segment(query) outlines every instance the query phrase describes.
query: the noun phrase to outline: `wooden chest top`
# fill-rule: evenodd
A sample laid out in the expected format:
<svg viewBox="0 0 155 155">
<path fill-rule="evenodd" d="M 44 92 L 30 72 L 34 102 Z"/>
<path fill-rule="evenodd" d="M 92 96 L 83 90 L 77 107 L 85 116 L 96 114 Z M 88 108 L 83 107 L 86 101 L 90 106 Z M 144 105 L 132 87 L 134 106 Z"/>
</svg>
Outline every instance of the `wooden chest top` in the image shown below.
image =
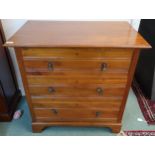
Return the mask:
<svg viewBox="0 0 155 155">
<path fill-rule="evenodd" d="M 132 27 L 128 22 L 114 22 L 110 21 L 106 22 L 102 21 L 28 21 L 20 30 L 16 32 L 14 36 L 9 39 L 6 43 L 5 46 L 16 47 L 113 47 L 118 48 L 116 47 L 127 48 L 149 48 L 150 46 Z"/>
</svg>

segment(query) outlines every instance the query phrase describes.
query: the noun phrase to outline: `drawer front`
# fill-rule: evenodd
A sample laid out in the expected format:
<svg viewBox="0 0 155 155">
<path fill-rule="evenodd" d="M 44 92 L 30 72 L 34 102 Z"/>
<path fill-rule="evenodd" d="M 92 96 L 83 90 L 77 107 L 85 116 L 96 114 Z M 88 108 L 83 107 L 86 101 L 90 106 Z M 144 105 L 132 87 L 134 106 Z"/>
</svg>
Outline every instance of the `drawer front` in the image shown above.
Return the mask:
<svg viewBox="0 0 155 155">
<path fill-rule="evenodd" d="M 81 86 L 82 85 L 99 84 L 114 85 L 112 84 L 126 85 L 127 80 L 127 76 L 125 77 L 115 78 L 117 77 L 105 77 L 101 78 L 103 77 L 94 76 L 92 75 L 93 78 L 88 77 L 82 78 L 84 77 L 69 77 L 71 76 L 66 77 L 62 75 L 61 77 L 54 77 L 54 78 L 51 76 L 27 76 L 28 84 L 31 85 L 48 85 L 53 86 L 58 84 L 62 86 L 63 85 L 71 85 L 69 86 L 75 85 L 73 86 L 77 85 Z"/>
<path fill-rule="evenodd" d="M 56 81 L 54 80 L 61 82 L 62 80 L 62 76 L 66 81 L 70 82 L 69 81 L 75 80 L 77 79 L 81 81 L 83 78 L 83 80 L 88 79 L 93 79 L 91 80 L 95 79 L 100 81 L 102 78 L 103 82 L 104 80 L 109 78 L 109 77 L 113 79 L 127 79 L 128 73 L 129 72 L 123 72 L 125 71 L 121 72 L 94 72 L 90 70 L 77 72 L 76 70 L 73 70 L 69 72 L 64 72 L 60 71 L 52 72 L 53 73 L 49 72 L 27 72 L 27 78 L 31 80 L 32 82 L 32 78 L 36 78 L 37 80 L 39 77 L 39 80 L 44 81 L 44 79 L 48 79 L 50 81 L 52 80 Z"/>
<path fill-rule="evenodd" d="M 86 73 L 86 74 L 90 72 L 98 72 L 103 74 L 108 73 L 127 73 L 130 65 L 130 59 L 126 60 L 118 60 L 120 59 L 112 60 L 82 60 L 55 60 L 51 59 L 47 60 L 41 59 L 40 60 L 34 59 L 25 60 L 24 63 L 26 70 L 27 73 L 36 75 L 45 74 L 43 73 L 49 74 L 53 74 L 61 72 L 82 72 L 83 74 Z"/>
<path fill-rule="evenodd" d="M 51 85 L 47 86 L 43 85 L 42 86 L 32 85 L 29 86 L 29 89 L 31 96 L 45 96 L 62 97 L 90 97 L 88 96 L 95 97 L 108 97 L 119 96 L 123 96 L 125 88 L 125 84 L 124 86 L 120 85 L 112 85 L 98 84 L 98 85 L 74 86 L 69 86 L 71 85 L 65 86 L 60 86 L 62 85 L 55 86 Z"/>
<path fill-rule="evenodd" d="M 48 96 L 50 97 L 40 96 L 32 96 L 31 99 L 32 103 L 35 108 L 52 108 L 50 107 L 59 108 L 64 108 L 62 107 L 69 108 L 91 108 L 89 107 L 96 108 L 105 108 L 118 109 L 116 110 L 120 109 L 120 108 L 122 101 L 122 97 L 104 97 L 100 98 L 96 97 L 86 97 L 88 98 L 82 97 L 76 97 L 76 98 L 72 96 L 73 97 L 56 97 Z"/>
<path fill-rule="evenodd" d="M 106 109 L 93 109 L 73 108 L 51 108 L 47 109 L 35 108 L 34 110 L 36 117 L 36 119 L 47 121 L 95 121 L 103 121 L 105 119 L 112 119 L 116 120 L 119 112 L 118 110 Z"/>
<path fill-rule="evenodd" d="M 82 60 L 83 59 L 87 60 L 96 59 L 117 59 L 131 59 L 133 51 L 133 49 L 125 49 L 119 48 L 121 49 L 111 48 L 29 48 L 25 49 L 22 49 L 22 52 L 24 59 L 29 58 L 39 58 L 37 59 L 43 58 L 47 59 L 51 58 L 56 59 L 78 59 Z"/>
</svg>

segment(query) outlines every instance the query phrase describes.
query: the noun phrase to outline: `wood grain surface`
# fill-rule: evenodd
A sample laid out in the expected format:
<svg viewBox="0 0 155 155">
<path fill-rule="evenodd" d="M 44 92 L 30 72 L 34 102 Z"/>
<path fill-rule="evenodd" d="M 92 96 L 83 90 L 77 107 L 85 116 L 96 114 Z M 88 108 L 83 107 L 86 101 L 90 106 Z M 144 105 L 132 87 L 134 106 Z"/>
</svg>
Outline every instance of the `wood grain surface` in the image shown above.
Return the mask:
<svg viewBox="0 0 155 155">
<path fill-rule="evenodd" d="M 15 35 L 8 40 L 5 45 L 7 46 L 16 47 L 115 47 L 136 48 L 147 48 L 151 46 L 132 28 L 132 26 L 127 22 L 114 22 L 110 21 L 106 22 L 102 21 L 28 21 L 21 29 L 17 31 Z"/>
</svg>

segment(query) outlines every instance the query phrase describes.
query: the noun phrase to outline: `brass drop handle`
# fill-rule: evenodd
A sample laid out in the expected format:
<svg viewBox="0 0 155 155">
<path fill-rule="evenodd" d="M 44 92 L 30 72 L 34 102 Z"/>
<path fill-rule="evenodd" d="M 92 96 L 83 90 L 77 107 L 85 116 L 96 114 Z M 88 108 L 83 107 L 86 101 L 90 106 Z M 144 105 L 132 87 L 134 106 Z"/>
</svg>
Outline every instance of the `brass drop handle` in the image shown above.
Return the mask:
<svg viewBox="0 0 155 155">
<path fill-rule="evenodd" d="M 48 90 L 49 93 L 51 93 L 55 92 L 55 89 L 53 87 L 49 87 Z"/>
<path fill-rule="evenodd" d="M 96 113 L 96 117 L 99 117 L 102 113 L 98 111 Z"/>
<path fill-rule="evenodd" d="M 96 89 L 96 91 L 99 95 L 103 95 L 103 89 L 99 87 Z"/>
<path fill-rule="evenodd" d="M 106 71 L 108 67 L 107 63 L 102 63 L 101 66 L 101 71 Z"/>
<path fill-rule="evenodd" d="M 51 109 L 54 114 L 57 115 L 58 114 L 58 110 L 56 109 Z"/>
<path fill-rule="evenodd" d="M 51 71 L 55 68 L 53 68 L 53 63 L 52 62 L 48 62 L 48 70 Z"/>
</svg>

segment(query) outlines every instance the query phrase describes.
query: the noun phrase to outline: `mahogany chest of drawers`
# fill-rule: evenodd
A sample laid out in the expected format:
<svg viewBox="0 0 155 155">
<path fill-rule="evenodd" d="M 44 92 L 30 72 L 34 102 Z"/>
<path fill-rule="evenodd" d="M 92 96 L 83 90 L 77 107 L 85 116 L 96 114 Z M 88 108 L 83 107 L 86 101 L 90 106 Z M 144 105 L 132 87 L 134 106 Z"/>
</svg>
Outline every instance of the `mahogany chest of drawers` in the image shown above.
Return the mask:
<svg viewBox="0 0 155 155">
<path fill-rule="evenodd" d="M 113 132 L 119 132 L 121 128 L 121 122 L 129 90 L 132 80 L 140 49 L 145 48 L 150 48 L 149 44 L 126 22 L 73 22 L 29 21 L 11 38 L 6 42 L 5 46 L 15 47 L 15 49 L 22 77 L 28 103 L 32 116 L 32 128 L 34 132 L 41 132 L 45 127 L 52 126 L 97 126 L 110 127 Z"/>
</svg>

